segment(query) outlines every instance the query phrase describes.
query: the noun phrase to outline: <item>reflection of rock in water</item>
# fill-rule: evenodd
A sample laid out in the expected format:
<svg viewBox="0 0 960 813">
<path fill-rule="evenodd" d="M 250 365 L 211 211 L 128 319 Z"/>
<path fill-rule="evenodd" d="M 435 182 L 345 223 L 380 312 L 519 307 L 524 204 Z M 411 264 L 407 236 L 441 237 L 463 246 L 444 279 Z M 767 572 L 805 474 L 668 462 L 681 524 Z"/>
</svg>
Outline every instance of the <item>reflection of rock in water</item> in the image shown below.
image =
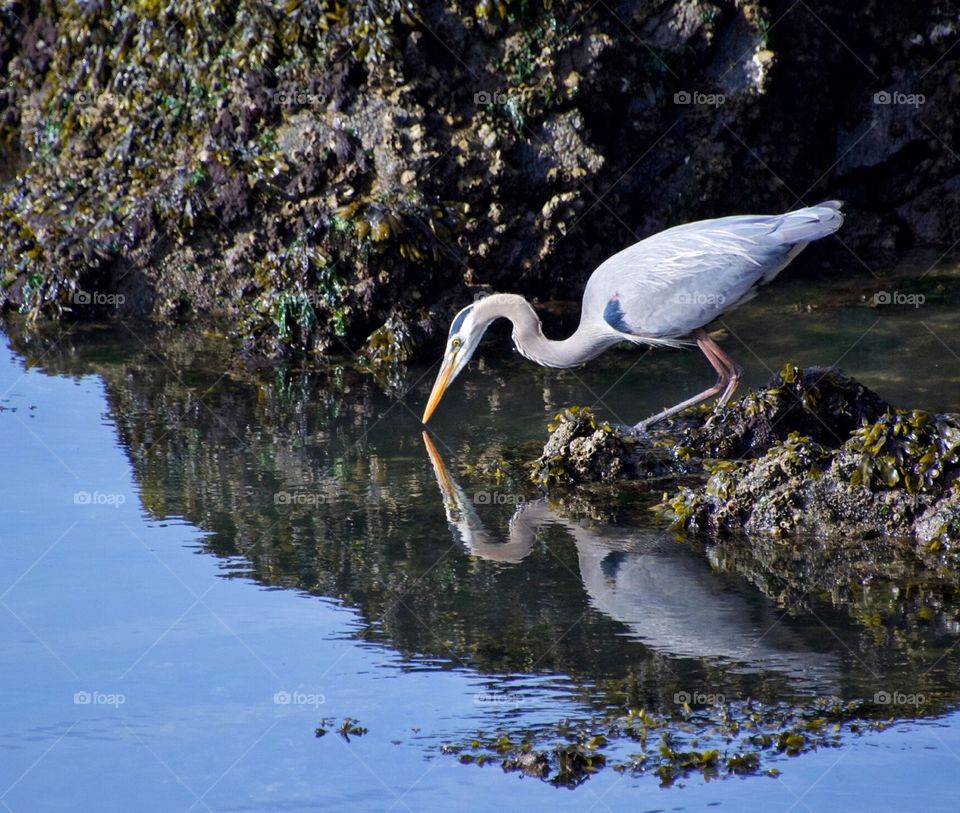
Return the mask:
<svg viewBox="0 0 960 813">
<path fill-rule="evenodd" d="M 508 540 L 497 543 L 483 525 L 472 504 L 458 484 L 449 475 L 426 433 L 424 437 L 443 496 L 452 531 L 472 554 L 494 561 L 517 564 L 532 550 L 539 530 L 546 525 L 562 525 L 573 538 L 578 550 L 580 576 L 593 607 L 628 627 L 629 635 L 650 648 L 672 656 L 723 660 L 727 668 L 746 671 L 777 671 L 824 691 L 834 683 L 839 663 L 833 655 L 810 651 L 803 642 L 780 624 L 780 618 L 766 600 L 753 604 L 743 594 L 725 588 L 703 559 L 680 547 L 661 529 L 632 530 L 626 537 L 605 538 L 600 529 L 588 528 L 558 515 L 544 499 L 521 504 L 510 521 Z"/>
</svg>

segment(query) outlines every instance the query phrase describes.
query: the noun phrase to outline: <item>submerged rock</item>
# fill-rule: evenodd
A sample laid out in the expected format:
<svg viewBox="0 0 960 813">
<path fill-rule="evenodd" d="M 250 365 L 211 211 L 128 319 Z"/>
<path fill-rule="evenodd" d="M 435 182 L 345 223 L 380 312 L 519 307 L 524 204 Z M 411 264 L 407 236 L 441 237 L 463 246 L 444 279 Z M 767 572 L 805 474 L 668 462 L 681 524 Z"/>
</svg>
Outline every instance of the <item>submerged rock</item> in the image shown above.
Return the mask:
<svg viewBox="0 0 960 813">
<path fill-rule="evenodd" d="M 931 552 L 949 552 L 960 535 L 960 416 L 895 408 L 867 387 L 837 370 L 787 364 L 765 387 L 714 413 L 700 413 L 692 424 L 668 423 L 642 439 L 608 424 L 599 425 L 589 410 L 569 410 L 560 417 L 535 468 L 535 478 L 544 485 L 688 475 L 688 480 L 660 503 L 659 510 L 674 519 L 676 529 L 720 536 L 732 534 L 847 536 L 860 537 L 893 536 L 910 538 Z"/>
</svg>

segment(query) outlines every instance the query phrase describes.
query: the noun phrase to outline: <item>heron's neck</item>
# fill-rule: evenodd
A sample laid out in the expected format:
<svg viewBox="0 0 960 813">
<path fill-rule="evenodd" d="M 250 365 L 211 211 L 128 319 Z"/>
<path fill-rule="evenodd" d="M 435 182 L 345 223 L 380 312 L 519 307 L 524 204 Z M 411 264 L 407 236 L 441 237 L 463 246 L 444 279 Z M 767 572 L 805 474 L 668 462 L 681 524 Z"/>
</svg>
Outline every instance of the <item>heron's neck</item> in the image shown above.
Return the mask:
<svg viewBox="0 0 960 813">
<path fill-rule="evenodd" d="M 567 339 L 558 341 L 546 338 L 542 331 L 542 323 L 530 304 L 521 296 L 513 294 L 494 294 L 478 301 L 475 307 L 475 318 L 485 325 L 503 316 L 512 322 L 514 344 L 522 355 L 543 366 L 562 368 L 577 366 L 597 356 L 617 340 L 597 327 L 587 323 L 583 316 L 576 331 Z"/>
</svg>

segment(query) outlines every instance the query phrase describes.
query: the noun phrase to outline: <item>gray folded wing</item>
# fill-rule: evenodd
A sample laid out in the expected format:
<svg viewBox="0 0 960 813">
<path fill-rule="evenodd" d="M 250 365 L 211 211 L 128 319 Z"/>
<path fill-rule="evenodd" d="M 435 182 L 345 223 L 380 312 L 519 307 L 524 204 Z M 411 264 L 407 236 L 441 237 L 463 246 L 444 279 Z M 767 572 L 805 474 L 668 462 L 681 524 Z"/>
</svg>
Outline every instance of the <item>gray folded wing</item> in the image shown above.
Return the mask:
<svg viewBox="0 0 960 813">
<path fill-rule="evenodd" d="M 753 297 L 756 285 L 771 281 L 809 242 L 835 232 L 844 220 L 837 201 L 832 201 L 783 214 L 735 216 L 686 224 L 658 233 L 616 254 L 601 265 L 589 279 L 584 296 L 584 312 L 602 314 L 605 322 L 614 330 L 635 337 L 667 338 L 684 336 Z"/>
</svg>

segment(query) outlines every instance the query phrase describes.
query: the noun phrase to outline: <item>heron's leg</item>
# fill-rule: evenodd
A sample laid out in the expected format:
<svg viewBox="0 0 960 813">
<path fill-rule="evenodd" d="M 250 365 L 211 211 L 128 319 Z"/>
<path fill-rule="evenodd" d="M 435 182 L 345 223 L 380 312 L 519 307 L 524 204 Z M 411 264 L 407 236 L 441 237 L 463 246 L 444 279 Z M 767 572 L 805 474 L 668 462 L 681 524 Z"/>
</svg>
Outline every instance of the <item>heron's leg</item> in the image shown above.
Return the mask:
<svg viewBox="0 0 960 813">
<path fill-rule="evenodd" d="M 741 381 L 743 370 L 706 332 L 701 330 L 698 334 L 698 345 L 719 372 L 718 365 L 724 369 L 725 375 L 721 372 L 721 378 L 726 378 L 726 384 L 723 392 L 717 402 L 717 406 L 722 406 L 727 403 Z"/>
<path fill-rule="evenodd" d="M 651 425 L 708 399 L 719 393 L 723 388 L 726 382 L 721 381 L 712 387 L 695 396 L 652 416 L 637 424 L 633 427 L 637 431 L 644 431 Z"/>
<path fill-rule="evenodd" d="M 662 411 L 635 425 L 635 431 L 644 431 L 651 425 L 700 403 L 722 392 L 721 398 L 717 403 L 721 405 L 727 401 L 739 383 L 742 373 L 741 368 L 713 341 L 704 329 L 696 330 L 697 344 L 711 365 L 718 374 L 718 381 L 714 386 L 693 397 Z"/>
</svg>

